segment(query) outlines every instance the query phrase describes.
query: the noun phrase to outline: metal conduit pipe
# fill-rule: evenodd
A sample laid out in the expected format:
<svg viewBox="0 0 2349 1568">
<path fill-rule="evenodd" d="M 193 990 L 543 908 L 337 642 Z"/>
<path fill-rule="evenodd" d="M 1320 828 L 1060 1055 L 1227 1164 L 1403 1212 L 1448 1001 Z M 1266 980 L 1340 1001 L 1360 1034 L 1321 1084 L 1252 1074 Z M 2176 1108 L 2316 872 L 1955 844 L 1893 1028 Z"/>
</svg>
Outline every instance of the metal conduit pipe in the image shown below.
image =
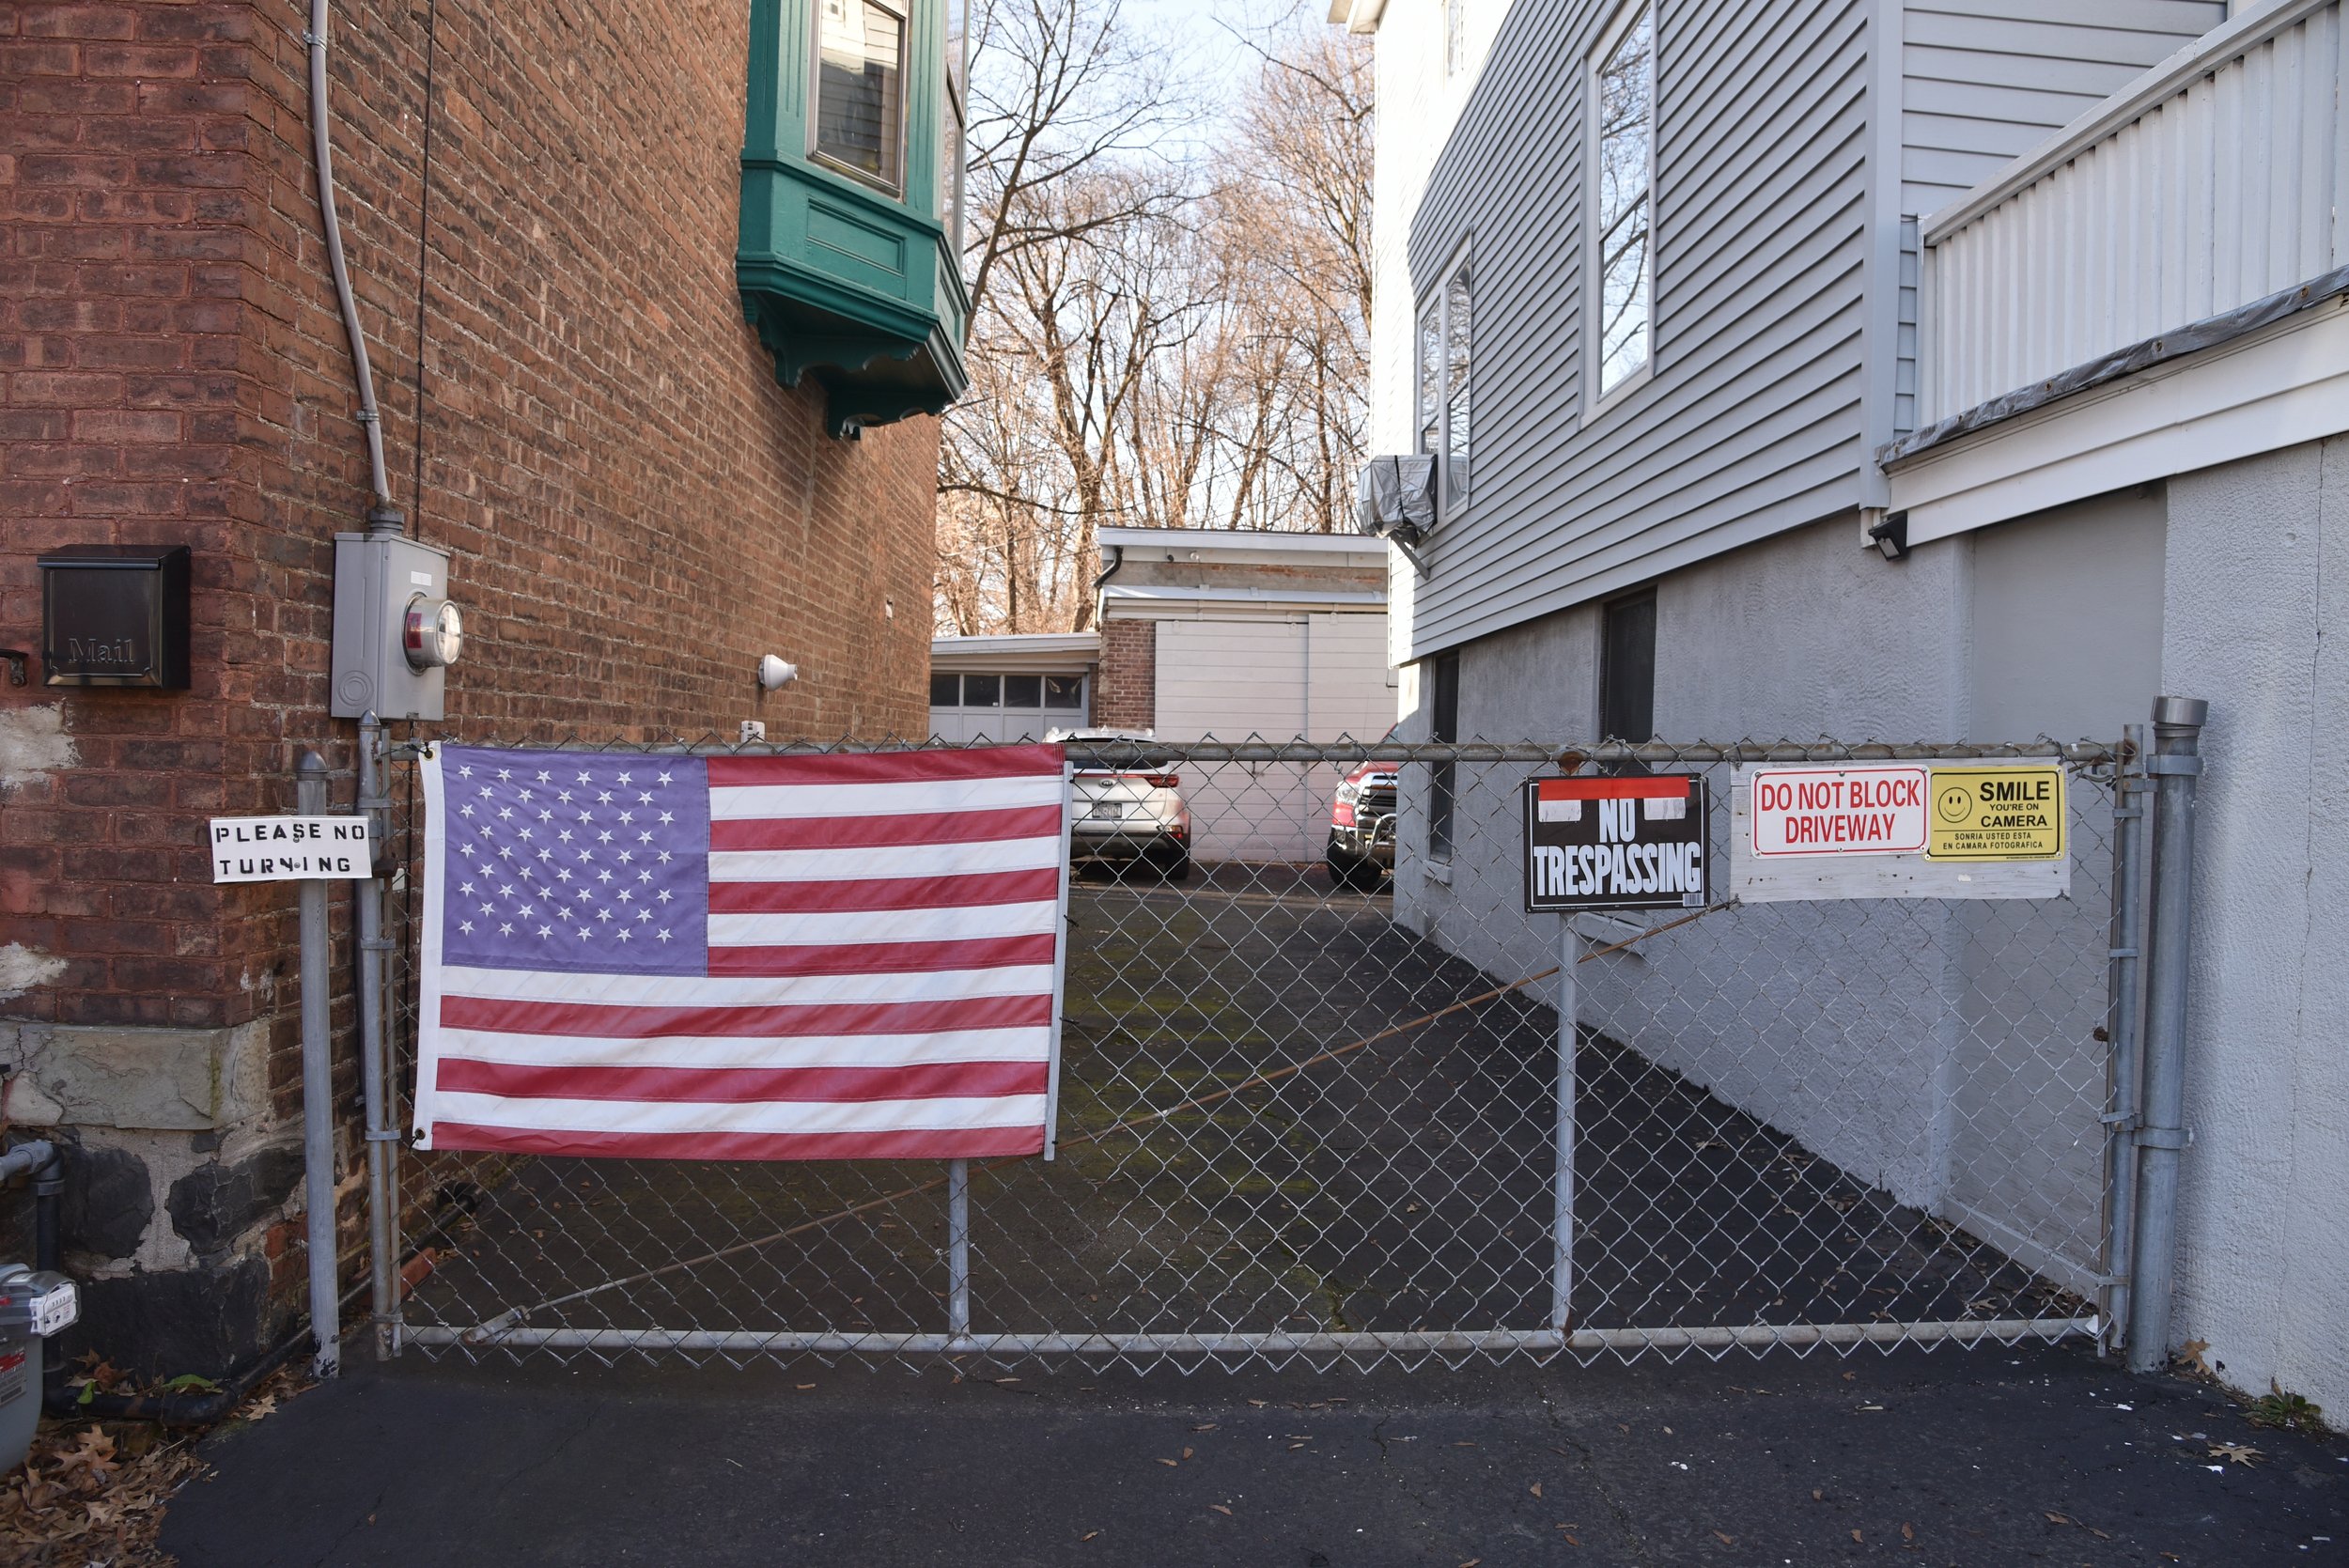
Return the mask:
<svg viewBox="0 0 2349 1568">
<path fill-rule="evenodd" d="M 28 1173 L 33 1179 L 36 1203 L 36 1269 L 55 1270 L 59 1262 L 58 1207 L 63 1187 L 63 1163 L 61 1152 L 48 1140 L 31 1140 L 0 1153 L 0 1183 Z"/>
<path fill-rule="evenodd" d="M 323 235 L 335 293 L 352 358 L 359 408 L 357 417 L 365 430 L 368 450 L 371 486 L 377 510 L 389 511 L 390 500 L 380 419 L 367 351 L 350 280 L 339 226 L 332 163 L 326 53 L 328 19 L 328 0 L 311 0 L 308 27 L 303 39 L 307 49 L 311 128 Z M 372 527 L 379 520 L 372 510 L 367 520 Z M 399 520 L 394 513 L 388 521 L 396 527 Z"/>
<path fill-rule="evenodd" d="M 2142 1125 L 2135 1134 L 2139 1169 L 2126 1354 L 2131 1372 L 2154 1372 L 2167 1365 L 2170 1351 L 2170 1302 L 2176 1257 L 2176 1208 L 2182 1156 L 2191 1140 L 2184 1120 L 2187 969 L 2190 952 L 2196 787 L 2201 769 L 2198 739 L 2209 707 L 2203 700 L 2165 695 L 2154 706 L 2155 749 L 2144 764 L 2155 784 L 2154 873 L 2142 1050 Z"/>
</svg>

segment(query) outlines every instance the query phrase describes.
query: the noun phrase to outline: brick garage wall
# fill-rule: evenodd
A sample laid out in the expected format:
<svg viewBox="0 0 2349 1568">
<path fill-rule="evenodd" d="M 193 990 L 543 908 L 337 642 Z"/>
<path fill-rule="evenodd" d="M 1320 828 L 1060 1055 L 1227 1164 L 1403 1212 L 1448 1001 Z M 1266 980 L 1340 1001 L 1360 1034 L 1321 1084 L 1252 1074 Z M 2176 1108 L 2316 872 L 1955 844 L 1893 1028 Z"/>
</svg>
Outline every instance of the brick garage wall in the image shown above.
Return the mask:
<svg viewBox="0 0 2349 1568">
<path fill-rule="evenodd" d="M 1155 728 L 1156 622 L 1147 620 L 1107 620 L 1100 626 L 1101 656 L 1096 679 L 1094 704 L 1096 722 L 1105 727 L 1135 729 Z"/>
<path fill-rule="evenodd" d="M 0 18 L 0 645 L 37 644 L 37 553 L 70 542 L 187 543 L 194 549 L 194 687 L 187 692 L 57 694 L 0 685 L 0 1053 L 84 1049 L 89 1031 L 127 1031 L 125 1049 L 258 1057 L 249 1094 L 196 1131 L 118 1127 L 83 1132 L 89 1187 L 129 1157 L 147 1170 L 153 1216 L 131 1246 L 96 1246 L 104 1271 L 178 1272 L 211 1294 L 279 1304 L 169 1352 L 197 1371 L 274 1326 L 302 1277 L 283 1153 L 298 1106 L 291 890 L 210 887 L 200 842 L 205 815 L 290 809 L 293 757 L 314 744 L 338 770 L 337 800 L 350 800 L 350 726 L 324 717 L 334 532 L 358 527 L 369 497 L 348 349 L 327 280 L 310 160 L 302 3 L 17 4 Z M 757 716 L 774 736 L 912 733 L 925 726 L 935 424 L 917 419 L 845 443 L 826 437 L 818 388 L 785 389 L 743 320 L 732 281 L 748 8 L 518 0 L 502 6 L 337 8 L 331 58 L 341 217 L 377 379 L 392 493 L 417 536 L 448 548 L 470 637 L 439 732 L 510 738 L 703 737 Z M 751 671 L 767 651 L 802 666 L 797 685 L 760 699 Z M 348 997 L 338 1000 L 338 1105 L 356 1099 Z M 93 1327 L 169 1340 L 169 1326 L 107 1318 Z M 346 900 L 337 898 L 336 974 L 350 974 Z M 66 1106 L 52 1118 L 87 1128 L 103 1114 Z"/>
</svg>

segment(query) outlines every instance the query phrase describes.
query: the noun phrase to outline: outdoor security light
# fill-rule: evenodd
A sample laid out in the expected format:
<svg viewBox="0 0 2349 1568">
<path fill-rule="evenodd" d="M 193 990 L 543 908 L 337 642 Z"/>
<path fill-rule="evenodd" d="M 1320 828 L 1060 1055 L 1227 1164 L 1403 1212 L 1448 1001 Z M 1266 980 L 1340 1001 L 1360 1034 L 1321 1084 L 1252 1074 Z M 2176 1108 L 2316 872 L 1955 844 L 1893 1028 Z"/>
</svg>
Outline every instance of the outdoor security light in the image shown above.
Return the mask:
<svg viewBox="0 0 2349 1568">
<path fill-rule="evenodd" d="M 1907 515 L 1905 511 L 1890 512 L 1868 529 L 1867 536 L 1887 561 L 1897 561 L 1907 555 Z"/>
<path fill-rule="evenodd" d="M 761 658 L 757 669 L 757 680 L 762 691 L 774 691 L 795 680 L 799 673 L 797 666 L 777 656 L 770 654 Z"/>
</svg>

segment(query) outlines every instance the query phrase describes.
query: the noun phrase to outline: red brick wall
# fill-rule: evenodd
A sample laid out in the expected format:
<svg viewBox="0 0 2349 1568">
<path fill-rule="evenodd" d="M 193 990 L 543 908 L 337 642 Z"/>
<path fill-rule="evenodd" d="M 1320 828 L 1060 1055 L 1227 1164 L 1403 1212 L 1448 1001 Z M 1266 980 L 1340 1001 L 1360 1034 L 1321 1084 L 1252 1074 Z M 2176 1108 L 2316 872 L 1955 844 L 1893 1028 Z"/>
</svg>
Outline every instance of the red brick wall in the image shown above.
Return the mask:
<svg viewBox="0 0 2349 1568">
<path fill-rule="evenodd" d="M 331 56 L 341 219 L 376 376 L 392 493 L 417 536 L 448 548 L 470 639 L 440 731 L 505 738 L 706 737 L 758 716 L 772 735 L 914 734 L 926 728 L 935 424 L 918 419 L 845 443 L 826 437 L 819 388 L 785 389 L 742 318 L 733 281 L 748 8 L 658 0 L 620 8 L 512 0 L 496 6 L 336 7 Z M 18 1 L 0 8 L 0 646 L 38 646 L 37 553 L 79 542 L 187 543 L 194 548 L 193 691 L 147 693 L 0 688 L 0 768 L 56 727 L 72 763 L 0 784 L 0 939 L 68 967 L 0 1005 L 0 1017 L 208 1027 L 271 1017 L 283 1110 L 295 1106 L 291 890 L 210 887 L 200 836 L 206 814 L 290 809 L 293 756 L 315 744 L 340 771 L 334 798 L 348 803 L 352 726 L 325 718 L 334 532 L 359 528 L 369 497 L 349 354 L 327 274 L 309 151 L 303 0 Z M 760 700 L 752 670 L 768 651 L 801 664 L 799 683 Z"/>
<path fill-rule="evenodd" d="M 742 8 L 672 4 L 598 8 L 535 0 L 491 8 L 440 7 L 431 46 L 430 192 L 424 183 L 426 8 L 339 9 L 333 55 L 342 219 L 376 371 L 393 493 L 419 536 L 456 550 L 451 578 L 468 611 L 469 651 L 450 680 L 451 728 L 506 737 L 704 735 L 761 716 L 772 734 L 914 733 L 924 725 L 934 425 L 918 420 L 844 443 L 824 436 L 820 391 L 783 389 L 741 317 L 731 276 L 747 19 Z M 69 542 L 186 542 L 195 549 L 194 691 L 63 696 L 75 767 L 10 790 L 0 845 L 0 904 L 13 940 L 74 962 L 58 983 L 0 1004 L 11 1016 L 111 1022 L 233 1024 L 269 1000 L 250 970 L 283 956 L 290 900 L 270 890 L 213 893 L 204 882 L 198 815 L 288 806 L 288 768 L 303 742 L 349 766 L 348 726 L 323 719 L 333 532 L 358 526 L 368 497 L 347 348 L 325 273 L 307 142 L 301 3 L 12 4 L 0 20 L 0 640 L 29 648 L 39 633 L 35 554 Z M 751 670 L 770 650 L 802 666 L 799 684 L 760 700 Z M 37 684 L 0 691 L 5 709 L 59 703 Z"/>
<path fill-rule="evenodd" d="M 1105 727 L 1137 729 L 1155 728 L 1156 622 L 1145 620 L 1109 620 L 1101 625 L 1101 653 L 1094 704 L 1097 723 Z"/>
</svg>

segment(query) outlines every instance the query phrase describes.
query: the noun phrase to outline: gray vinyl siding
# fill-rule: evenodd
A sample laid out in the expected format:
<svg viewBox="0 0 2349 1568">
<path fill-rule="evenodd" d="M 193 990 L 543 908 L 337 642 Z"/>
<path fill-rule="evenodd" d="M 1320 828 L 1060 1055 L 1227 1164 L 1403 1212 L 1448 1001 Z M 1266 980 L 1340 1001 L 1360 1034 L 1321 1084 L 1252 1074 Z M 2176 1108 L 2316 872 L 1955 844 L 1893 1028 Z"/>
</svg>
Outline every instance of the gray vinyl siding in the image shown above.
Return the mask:
<svg viewBox="0 0 2349 1568">
<path fill-rule="evenodd" d="M 1925 217 L 1996 173 L 2001 165 L 2037 146 L 2140 73 L 2227 19 L 2224 0 L 1939 0 L 1933 4 L 1908 4 L 1904 17 L 1902 213 Z"/>
<path fill-rule="evenodd" d="M 1471 500 L 1431 541 L 1432 574 L 1417 583 L 1413 656 L 1424 655 L 1857 505 L 1863 429 L 1860 345 L 1867 206 L 1869 0 L 1822 0 L 1761 8 L 1730 0 L 1663 0 L 1657 19 L 1654 378 L 1582 425 L 1583 62 L 1617 8 L 1586 0 L 1517 0 L 1410 224 L 1413 292 L 1423 296 L 1465 241 L 1476 259 Z"/>
</svg>

